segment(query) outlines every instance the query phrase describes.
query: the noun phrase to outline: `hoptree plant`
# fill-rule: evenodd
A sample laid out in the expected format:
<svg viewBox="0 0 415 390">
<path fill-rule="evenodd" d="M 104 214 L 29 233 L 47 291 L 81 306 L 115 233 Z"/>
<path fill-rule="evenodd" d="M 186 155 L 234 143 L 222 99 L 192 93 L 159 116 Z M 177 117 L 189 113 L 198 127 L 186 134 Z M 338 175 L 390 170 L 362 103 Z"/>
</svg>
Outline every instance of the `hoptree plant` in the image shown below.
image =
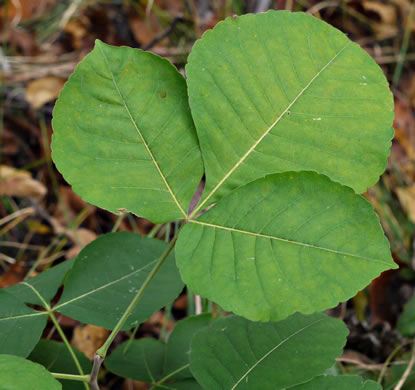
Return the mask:
<svg viewBox="0 0 415 390">
<path fill-rule="evenodd" d="M 98 389 L 97 377 L 103 360 L 107 370 L 119 376 L 147 382 L 152 389 L 261 390 L 291 389 L 300 390 L 381 389 L 377 383 L 350 376 L 325 376 L 346 342 L 347 328 L 340 320 L 318 313 L 352 297 L 383 271 L 396 267 L 378 219 L 370 203 L 360 195 L 376 182 L 385 169 L 393 132 L 393 99 L 382 71 L 365 51 L 335 28 L 307 14 L 271 11 L 261 14 L 227 18 L 195 43 L 186 68 L 186 80 L 169 61 L 148 52 L 126 47 L 112 47 L 97 40 L 95 47 L 79 64 L 62 91 L 54 110 L 52 151 L 54 163 L 77 194 L 90 203 L 112 212 L 129 211 L 156 224 L 176 222 L 177 230 L 169 243 L 127 232 L 105 234 L 86 247 L 75 260 L 68 261 L 0 293 L 0 377 L 8 383 L 25 382 L 18 389 Z M 217 318 L 208 313 L 188 317 L 177 324 L 167 341 L 131 338 L 107 355 L 110 346 L 120 331 L 135 328 L 157 310 L 171 303 L 184 287 L 234 314 Z M 113 331 L 96 353 L 93 368 L 70 344 L 55 317 L 57 312 Z M 40 339 L 48 316 L 53 321 L 65 344 Z M 189 207 L 204 174 L 204 192 L 193 208 Z M 53 307 L 50 303 L 61 283 L 64 287 L 62 296 Z"/>
</svg>

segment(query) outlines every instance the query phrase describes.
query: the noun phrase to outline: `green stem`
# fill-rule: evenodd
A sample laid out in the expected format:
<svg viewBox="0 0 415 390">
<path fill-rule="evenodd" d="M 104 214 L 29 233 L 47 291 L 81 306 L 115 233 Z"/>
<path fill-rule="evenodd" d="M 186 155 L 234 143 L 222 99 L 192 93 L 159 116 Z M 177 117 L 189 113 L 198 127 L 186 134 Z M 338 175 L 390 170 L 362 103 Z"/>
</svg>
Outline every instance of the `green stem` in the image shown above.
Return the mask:
<svg viewBox="0 0 415 390">
<path fill-rule="evenodd" d="M 82 368 L 77 357 L 74 352 L 68 340 L 56 318 L 50 306 L 34 286 L 27 282 L 22 282 L 21 284 L 25 285 L 31 289 L 37 296 L 44 306 L 49 316 L 56 328 L 68 350 L 71 355 L 74 362 L 81 376 L 85 376 Z M 84 381 L 85 390 L 89 390 L 88 384 Z"/>
<path fill-rule="evenodd" d="M 43 261 L 52 249 L 57 242 L 58 244 L 61 239 L 69 230 L 74 229 L 74 230 L 81 225 L 81 224 L 85 219 L 88 215 L 89 211 L 92 209 L 89 205 L 82 210 L 66 229 L 55 237 L 45 250 L 40 253 L 37 259 L 27 273 L 24 280 L 28 280 L 42 261 Z"/>
<path fill-rule="evenodd" d="M 148 237 L 153 238 L 154 238 L 160 229 L 163 225 L 161 224 L 156 224 L 147 235 Z"/>
<path fill-rule="evenodd" d="M 126 354 L 132 342 L 135 338 L 135 336 L 139 328 L 140 324 L 136 326 L 130 336 L 128 342 L 127 340 L 126 345 L 123 350 L 123 354 Z"/>
<path fill-rule="evenodd" d="M 154 388 L 156 388 L 161 385 L 167 380 L 174 376 L 176 374 L 184 370 L 190 366 L 190 363 L 187 364 L 181 367 L 170 373 L 155 383 L 153 385 L 150 389 L 151 390 Z"/>
<path fill-rule="evenodd" d="M 111 231 L 113 233 L 117 231 L 121 224 L 123 220 L 127 215 L 127 212 L 122 212 L 118 217 Z"/>
<path fill-rule="evenodd" d="M 67 338 L 62 329 L 53 312 L 53 311 L 49 310 L 49 315 L 57 330 L 62 339 L 71 355 L 74 362 L 79 372 L 84 377 L 84 373 L 79 361 L 77 357 L 74 352 L 74 351 Z M 89 386 L 85 383 L 84 382 L 85 390 L 89 390 Z"/>
<path fill-rule="evenodd" d="M 133 311 L 143 295 L 146 289 L 155 276 L 158 271 L 173 249 L 175 245 L 180 230 L 179 230 L 168 245 L 166 249 L 159 259 L 139 290 L 118 322 L 105 342 L 95 353 L 104 359 L 110 346 L 130 315 Z"/>
<path fill-rule="evenodd" d="M 54 378 L 58 379 L 69 380 L 87 382 L 89 382 L 90 378 L 90 376 L 88 375 L 78 375 L 59 373 L 50 373 L 52 374 Z"/>
<path fill-rule="evenodd" d="M 388 368 L 391 361 L 402 348 L 411 343 L 413 343 L 413 340 L 409 340 L 397 346 L 387 358 L 383 365 L 377 381 L 378 384 L 382 384 L 382 382 L 386 374 L 387 368 Z"/>
<path fill-rule="evenodd" d="M 413 24 L 415 13 L 415 2 L 411 6 L 406 25 L 402 44 L 399 56 L 398 62 L 393 75 L 392 86 L 395 90 L 398 84 L 400 79 L 405 58 L 407 52 Z"/>
</svg>

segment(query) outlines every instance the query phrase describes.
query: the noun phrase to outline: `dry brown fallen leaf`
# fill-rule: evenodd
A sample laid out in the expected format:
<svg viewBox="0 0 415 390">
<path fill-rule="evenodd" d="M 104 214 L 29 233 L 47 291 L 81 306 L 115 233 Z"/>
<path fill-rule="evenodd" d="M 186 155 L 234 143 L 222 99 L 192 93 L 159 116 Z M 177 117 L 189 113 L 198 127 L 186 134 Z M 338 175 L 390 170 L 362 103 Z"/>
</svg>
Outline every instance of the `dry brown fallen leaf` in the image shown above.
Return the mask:
<svg viewBox="0 0 415 390">
<path fill-rule="evenodd" d="M 109 333 L 109 331 L 103 328 L 92 325 L 87 325 L 83 326 L 79 325 L 74 328 L 73 338 L 72 336 L 71 344 L 80 351 L 84 353 L 88 358 L 92 360 L 94 356 L 97 349 L 102 346 L 106 339 Z"/>
<path fill-rule="evenodd" d="M 33 18 L 39 17 L 43 15 L 50 10 L 55 6 L 56 0 L 39 0 L 35 1 L 31 0 L 14 0 L 8 2 L 7 12 L 3 6 L 0 10 L 1 19 L 6 17 L 10 21 L 12 25 L 16 25 L 19 23 L 27 21 Z"/>
<path fill-rule="evenodd" d="M 24 266 L 23 263 L 25 262 L 18 262 L 16 263 L 11 265 L 7 271 L 0 276 L 0 288 L 4 288 L 15 285 L 16 284 L 21 282 L 24 278 L 27 270 Z"/>
<path fill-rule="evenodd" d="M 412 222 L 415 223 L 415 185 L 411 185 L 413 186 L 396 188 L 396 192 L 398 196 L 400 202 L 402 206 L 406 212 Z"/>
<path fill-rule="evenodd" d="M 97 238 L 97 234 L 89 229 L 83 228 L 79 228 L 74 231 L 70 230 L 65 233 L 76 244 L 71 248 L 70 248 L 66 254 L 66 258 L 69 259 L 77 256 L 82 249 L 88 244 L 95 240 Z"/>
<path fill-rule="evenodd" d="M 0 165 L 0 196 L 5 196 L 28 197 L 38 200 L 42 199 L 47 192 L 46 186 L 39 181 L 32 178 L 31 174 L 29 172 L 18 170 L 8 166 Z"/>
<path fill-rule="evenodd" d="M 84 38 L 88 35 L 88 30 L 86 26 L 79 20 L 70 20 L 65 26 L 63 31 L 73 38 L 71 40 L 72 46 L 76 49 L 81 49 L 82 47 Z"/>
<path fill-rule="evenodd" d="M 142 20 L 134 15 L 129 21 L 131 30 L 136 40 L 143 46 L 148 45 L 157 35 L 162 33 L 162 28 L 157 22 L 156 18 L 152 14 L 147 21 Z M 161 40 L 154 45 L 154 47 L 166 46 L 168 39 L 166 38 Z"/>
<path fill-rule="evenodd" d="M 147 383 L 146 382 L 142 382 L 134 381 L 130 379 L 126 379 L 123 384 L 123 390 L 146 390 L 149 388 Z"/>
<path fill-rule="evenodd" d="M 377 15 L 381 22 L 373 22 L 372 27 L 378 39 L 385 39 L 393 37 L 398 33 L 397 16 L 397 9 L 394 5 L 375 1 L 363 1 L 361 4 L 365 10 L 373 12 Z"/>
<path fill-rule="evenodd" d="M 59 77 L 53 76 L 47 76 L 29 82 L 25 92 L 25 96 L 27 100 L 33 109 L 38 109 L 47 103 L 56 99 L 58 96 L 66 81 L 65 79 Z"/>
</svg>

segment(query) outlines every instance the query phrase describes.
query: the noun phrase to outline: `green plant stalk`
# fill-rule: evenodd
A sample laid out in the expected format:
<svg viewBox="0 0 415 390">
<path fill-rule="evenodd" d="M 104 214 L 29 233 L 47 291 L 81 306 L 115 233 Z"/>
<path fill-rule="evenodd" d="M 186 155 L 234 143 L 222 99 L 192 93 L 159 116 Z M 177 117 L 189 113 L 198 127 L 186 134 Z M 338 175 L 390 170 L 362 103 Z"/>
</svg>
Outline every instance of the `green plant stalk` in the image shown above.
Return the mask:
<svg viewBox="0 0 415 390">
<path fill-rule="evenodd" d="M 169 334 L 168 325 L 170 318 L 171 320 L 172 314 L 171 312 L 172 308 L 172 304 L 170 304 L 166 306 L 164 310 L 164 319 L 160 332 L 160 339 L 166 342 Z"/>
<path fill-rule="evenodd" d="M 412 342 L 414 341 L 408 341 L 404 343 L 397 346 L 387 358 L 385 362 L 382 367 L 381 371 L 377 380 L 378 385 L 379 384 L 382 384 L 382 382 L 386 374 L 387 369 L 389 365 L 392 360 L 401 349 Z"/>
<path fill-rule="evenodd" d="M 126 212 L 122 212 L 118 217 L 111 231 L 113 233 L 117 231 L 125 217 L 127 216 L 127 214 Z"/>
<path fill-rule="evenodd" d="M 131 344 L 134 339 L 137 332 L 139 328 L 140 324 L 136 326 L 130 336 L 128 341 L 127 342 L 125 347 L 124 348 L 123 353 L 125 354 L 128 350 Z"/>
<path fill-rule="evenodd" d="M 56 318 L 52 309 L 50 306 L 38 291 L 30 284 L 26 282 L 21 282 L 28 287 L 36 294 L 46 310 L 49 316 L 56 328 L 63 341 L 71 355 L 74 362 L 81 376 L 84 376 L 84 373 L 79 361 L 74 352 L 59 323 Z M 89 387 L 87 383 L 84 383 L 85 389 L 89 390 Z"/>
<path fill-rule="evenodd" d="M 392 84 L 392 88 L 396 88 L 398 84 L 400 79 L 405 58 L 408 48 L 410 38 L 415 14 L 415 2 L 411 6 L 406 25 L 402 44 L 400 52 L 396 66 L 393 76 Z"/>
<path fill-rule="evenodd" d="M 150 231 L 147 236 L 151 238 L 154 238 L 156 236 L 160 229 L 163 225 L 161 224 L 156 224 Z"/>
<path fill-rule="evenodd" d="M 68 340 L 62 329 L 53 312 L 49 306 L 49 309 L 48 314 L 56 328 L 58 332 L 66 346 L 71 355 L 74 362 L 81 376 L 85 376 L 82 368 L 79 361 L 74 352 L 73 349 Z M 86 390 L 90 390 L 88 384 L 84 381 L 84 386 Z M 89 375 L 87 375 L 88 377 L 88 381 L 89 379 Z"/>
<path fill-rule="evenodd" d="M 187 364 L 181 367 L 170 373 L 158 381 L 154 383 L 150 389 L 151 390 L 156 388 L 163 384 L 164 382 L 172 377 L 176 374 L 184 370 L 190 366 L 190 363 Z"/>
<path fill-rule="evenodd" d="M 26 275 L 24 280 L 28 280 L 33 273 L 39 265 L 42 262 L 52 249 L 55 244 L 63 237 L 65 233 L 71 229 L 76 229 L 85 219 L 87 217 L 90 210 L 90 206 L 87 206 L 82 210 L 65 230 L 65 231 L 61 233 L 56 237 L 55 237 L 45 250 L 41 252 L 36 260 Z"/>
<path fill-rule="evenodd" d="M 190 316 L 195 314 L 195 297 L 193 293 L 186 287 L 187 289 L 187 316 Z"/>
<path fill-rule="evenodd" d="M 179 233 L 181 229 L 180 229 L 173 238 L 146 279 L 141 287 L 118 322 L 105 342 L 101 347 L 97 350 L 96 355 L 100 356 L 103 359 L 105 359 L 108 350 L 110 346 L 126 321 L 133 311 L 143 295 L 146 289 L 155 276 L 158 271 L 173 249 L 177 240 Z"/>
<path fill-rule="evenodd" d="M 75 375 L 71 374 L 55 373 L 51 373 L 52 376 L 57 379 L 70 380 L 76 381 L 89 382 L 90 378 L 90 375 Z"/>
</svg>

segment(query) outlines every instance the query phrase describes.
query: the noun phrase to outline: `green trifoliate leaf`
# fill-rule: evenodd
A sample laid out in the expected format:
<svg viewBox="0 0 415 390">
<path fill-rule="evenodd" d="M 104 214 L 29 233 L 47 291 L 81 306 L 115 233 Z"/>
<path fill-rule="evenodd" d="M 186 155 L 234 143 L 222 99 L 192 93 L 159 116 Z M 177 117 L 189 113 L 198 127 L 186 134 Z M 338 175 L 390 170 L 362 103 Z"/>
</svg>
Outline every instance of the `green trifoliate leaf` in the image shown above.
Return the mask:
<svg viewBox="0 0 415 390">
<path fill-rule="evenodd" d="M 203 206 L 213 203 L 234 189 L 268 174 L 287 171 L 313 170 L 328 176 L 333 180 L 353 188 L 356 192 L 361 193 L 376 182 L 385 168 L 393 134 L 393 98 L 381 69 L 364 50 L 347 38 L 343 33 L 320 20 L 308 14 L 270 11 L 266 13 L 230 18 L 217 24 L 214 29 L 206 32 L 194 46 L 186 70 L 189 88 L 189 100 L 199 139 L 206 170 L 206 185 Z"/>
<path fill-rule="evenodd" d="M 80 63 L 62 91 L 54 110 L 53 126 L 54 132 L 52 147 L 54 162 L 75 191 L 87 201 L 113 212 L 123 208 L 158 223 L 184 218 L 195 190 L 203 174 L 203 165 L 187 99 L 186 83 L 180 73 L 168 61 L 148 52 L 125 47 L 112 47 L 97 40 L 94 50 Z"/>
<path fill-rule="evenodd" d="M 2 354 L 0 357 L 0 390 L 61 390 L 62 386 L 44 367 L 40 365 L 16 356 Z"/>
<path fill-rule="evenodd" d="M 79 372 L 69 351 L 64 343 L 48 340 L 40 340 L 39 342 L 29 356 L 28 359 L 36 363 L 43 365 L 49 372 L 79 375 Z M 85 355 L 73 347 L 72 348 L 85 374 L 89 374 L 91 371 L 92 365 Z M 62 388 L 64 390 L 84 390 L 85 388 L 83 383 L 78 381 L 65 380 L 61 380 Z"/>
<path fill-rule="evenodd" d="M 167 244 L 161 241 L 126 232 L 119 232 L 101 236 L 83 249 L 78 256 L 72 269 L 65 281 L 63 294 L 61 299 L 54 309 L 59 312 L 80 321 L 110 329 L 114 327 L 132 300 L 166 248 Z M 144 294 L 122 329 L 129 329 L 148 319 L 153 313 L 173 301 L 184 288 L 172 254 L 167 258 L 154 278 L 145 290 Z"/>
<path fill-rule="evenodd" d="M 252 320 L 280 320 L 295 312 L 310 313 L 333 307 L 353 296 L 384 270 L 397 267 L 391 256 L 388 244 L 372 206 L 368 201 L 348 188 L 332 182 L 325 176 L 310 172 L 290 172 L 268 176 L 251 183 L 233 192 L 196 220 L 190 220 L 180 233 L 176 249 L 177 263 L 184 281 L 191 290 L 220 304 L 223 308 Z"/>
<path fill-rule="evenodd" d="M 191 347 L 190 368 L 197 381 L 206 389 L 239 390 L 250 390 L 254 389 L 269 390 L 285 389 L 289 387 L 306 381 L 322 373 L 334 363 L 334 359 L 341 353 L 346 340 L 347 329 L 341 321 L 319 314 L 307 316 L 296 314 L 283 321 L 274 323 L 251 322 L 240 317 L 230 317 L 213 322 L 209 328 L 204 328 L 194 336 Z"/>
<path fill-rule="evenodd" d="M 294 387 L 290 387 L 289 390 L 382 390 L 382 386 L 373 381 L 364 381 L 363 378 L 356 376 L 320 376 L 308 382 Z"/>
<path fill-rule="evenodd" d="M 30 308 L 13 295 L 4 290 L 0 290 L 0 354 L 11 354 L 25 357 L 31 352 L 41 336 L 47 320 L 47 313 L 34 310 Z M 0 379 L 0 390 L 2 381 Z"/>
<path fill-rule="evenodd" d="M 195 384 L 191 379 L 193 377 L 189 369 L 190 346 L 194 334 L 201 329 L 208 326 L 212 322 L 212 318 L 210 314 L 189 317 L 177 323 L 166 344 L 154 339 L 146 338 L 123 343 L 106 359 L 105 364 L 108 370 L 122 377 L 150 383 L 161 381 L 166 384 L 169 388 L 175 388 L 180 385 L 180 389 L 190 388 L 191 384 Z M 196 390 L 201 387 L 195 387 Z M 188 382 L 184 381 L 189 378 Z M 166 378 L 164 382 L 162 378 Z"/>
</svg>

